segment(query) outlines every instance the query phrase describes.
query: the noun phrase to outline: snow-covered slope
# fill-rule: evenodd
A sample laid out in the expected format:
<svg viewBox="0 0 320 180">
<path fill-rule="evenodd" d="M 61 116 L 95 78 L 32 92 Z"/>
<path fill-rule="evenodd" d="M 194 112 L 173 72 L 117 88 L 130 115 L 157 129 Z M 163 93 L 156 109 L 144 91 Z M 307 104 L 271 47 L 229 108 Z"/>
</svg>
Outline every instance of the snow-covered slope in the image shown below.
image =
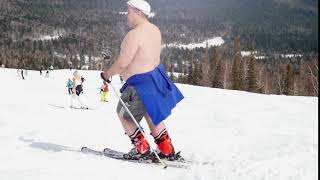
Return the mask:
<svg viewBox="0 0 320 180">
<path fill-rule="evenodd" d="M 260 179 L 285 180 L 314 180 L 318 178 L 318 98 L 310 97 L 292 97 L 254 94 L 244 92 L 206 88 L 184 85 L 178 85 L 186 98 L 178 105 L 166 122 L 174 144 L 177 150 L 181 150 L 184 157 L 193 160 L 210 162 L 209 165 L 193 165 L 187 170 L 171 168 L 164 170 L 157 166 L 137 164 L 88 155 L 73 151 L 85 145 L 97 149 L 102 149 L 106 147 L 122 151 L 128 151 L 131 147 L 128 137 L 124 134 L 115 112 L 117 100 L 113 92 L 109 93 L 109 103 L 103 103 L 99 101 L 99 87 L 101 82 L 97 71 L 81 71 L 82 75 L 86 78 L 85 87 L 85 96 L 87 103 L 94 110 L 75 110 L 69 109 L 70 97 L 67 93 L 66 83 L 72 72 L 68 70 L 53 71 L 48 78 L 40 76 L 39 72 L 29 71 L 25 81 L 19 78 L 16 71 L 12 69 L 0 69 L 0 180 L 68 180 L 72 179 L 81 180 L 96 180 L 105 179 L 112 180 L 143 179 L 162 180 L 166 179 L 175 180 L 211 180 L 215 179 L 226 180 L 256 180 Z M 114 78 L 113 84 L 118 90 L 121 86 L 118 78 Z M 63 110 L 49 105 L 66 106 Z M 149 134 L 148 127 L 145 133 Z M 143 121 L 142 126 L 147 127 Z"/>
<path fill-rule="evenodd" d="M 194 43 L 186 44 L 174 43 L 166 44 L 162 45 L 162 48 L 175 48 L 192 49 L 190 50 L 197 48 L 204 48 L 214 46 L 220 46 L 226 42 L 221 38 L 223 37 L 214 37 L 214 38 L 206 40 L 200 43 Z"/>
</svg>

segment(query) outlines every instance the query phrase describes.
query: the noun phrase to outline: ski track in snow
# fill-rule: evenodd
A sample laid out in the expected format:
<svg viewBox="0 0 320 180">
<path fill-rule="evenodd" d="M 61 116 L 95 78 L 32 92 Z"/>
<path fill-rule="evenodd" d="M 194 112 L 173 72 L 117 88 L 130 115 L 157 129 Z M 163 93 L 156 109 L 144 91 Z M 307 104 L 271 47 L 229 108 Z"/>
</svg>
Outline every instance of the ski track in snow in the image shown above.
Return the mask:
<svg viewBox="0 0 320 180">
<path fill-rule="evenodd" d="M 130 142 L 124 133 L 115 113 L 117 99 L 111 89 L 108 98 L 109 102 L 103 103 L 99 101 L 99 89 L 101 82 L 98 71 L 80 71 L 86 80 L 84 87 L 86 103 L 94 110 L 76 110 L 68 108 L 70 104 L 70 97 L 67 93 L 66 82 L 73 72 L 68 70 L 57 70 L 50 73 L 50 77 L 46 78 L 35 71 L 29 71 L 26 80 L 21 80 L 14 69 L 0 69 L 0 79 L 2 83 L 0 89 L 0 179 L 21 180 L 43 180 L 64 180 L 75 179 L 79 180 L 112 179 L 146 179 L 161 180 L 165 179 L 176 180 L 263 180 L 314 180 L 318 178 L 318 98 L 312 97 L 293 97 L 257 94 L 228 90 L 214 89 L 178 84 L 186 98 L 174 109 L 172 114 L 166 121 L 169 131 L 176 149 L 182 151 L 182 155 L 188 159 L 200 162 L 207 162 L 207 165 L 191 164 L 188 170 L 170 168 L 165 170 L 155 166 L 137 164 L 83 154 L 78 152 L 82 146 L 87 146 L 98 150 L 106 147 L 125 152 L 131 148 Z M 114 78 L 113 84 L 118 90 L 121 86 L 118 78 Z M 146 134 L 150 134 L 146 124 L 143 120 Z M 62 108 L 53 107 L 48 104 L 66 107 Z M 152 138 L 148 136 L 149 141 L 153 142 Z"/>
</svg>

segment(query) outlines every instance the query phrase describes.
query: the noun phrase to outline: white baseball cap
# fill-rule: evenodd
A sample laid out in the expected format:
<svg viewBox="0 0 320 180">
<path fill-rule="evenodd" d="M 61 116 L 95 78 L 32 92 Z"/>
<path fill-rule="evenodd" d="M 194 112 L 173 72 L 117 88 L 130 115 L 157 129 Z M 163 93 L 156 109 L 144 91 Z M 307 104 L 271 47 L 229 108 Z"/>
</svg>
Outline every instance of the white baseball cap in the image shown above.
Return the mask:
<svg viewBox="0 0 320 180">
<path fill-rule="evenodd" d="M 144 13 L 145 15 L 150 16 L 151 14 L 151 7 L 149 3 L 143 0 L 131 0 L 127 2 L 127 6 L 128 5 L 137 9 Z"/>
</svg>

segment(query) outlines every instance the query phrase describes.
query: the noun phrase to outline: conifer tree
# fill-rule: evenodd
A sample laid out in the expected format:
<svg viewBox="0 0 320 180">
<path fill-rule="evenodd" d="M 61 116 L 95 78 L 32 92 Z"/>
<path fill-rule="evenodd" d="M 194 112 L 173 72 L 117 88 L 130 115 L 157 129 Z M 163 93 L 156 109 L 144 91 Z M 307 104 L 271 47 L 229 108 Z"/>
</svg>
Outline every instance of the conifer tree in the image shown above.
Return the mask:
<svg viewBox="0 0 320 180">
<path fill-rule="evenodd" d="M 294 93 L 294 72 L 291 64 L 288 64 L 286 68 L 285 82 L 283 83 L 285 83 L 284 90 L 284 94 L 287 95 L 293 95 Z"/>
<path fill-rule="evenodd" d="M 241 62 L 241 58 L 240 41 L 240 37 L 237 37 L 235 40 L 235 52 L 233 60 L 231 76 L 232 76 L 232 89 L 237 90 L 243 90 L 243 77 L 242 68 L 243 64 Z"/>
<path fill-rule="evenodd" d="M 223 83 L 224 79 L 223 74 L 224 69 L 221 58 L 219 49 L 218 48 L 214 48 L 214 57 L 213 55 L 214 66 L 212 66 L 213 72 L 213 79 L 212 86 L 215 88 L 222 88 L 224 87 Z"/>
<path fill-rule="evenodd" d="M 204 61 L 201 66 L 202 77 L 201 78 L 201 83 L 200 85 L 208 87 L 211 87 L 212 83 L 211 82 L 211 75 L 210 60 L 208 52 L 208 48 L 206 48 L 205 54 Z"/>
<path fill-rule="evenodd" d="M 239 90 L 245 90 L 245 85 L 246 69 L 246 58 L 241 58 L 240 63 L 239 72 Z M 241 57 L 241 55 L 239 56 Z"/>
<path fill-rule="evenodd" d="M 203 75 L 201 69 L 201 65 L 198 64 L 200 63 L 195 62 L 193 77 L 193 83 L 191 84 L 197 85 L 201 85 L 201 82 L 200 82 L 202 78 Z"/>
<path fill-rule="evenodd" d="M 174 69 L 173 65 L 170 65 L 170 79 L 175 82 L 175 77 L 173 73 Z"/>
<path fill-rule="evenodd" d="M 216 69 L 214 75 L 213 87 L 216 88 L 224 88 L 224 83 L 223 85 L 224 79 L 223 75 L 224 68 L 222 62 L 222 60 L 219 60 L 217 63 Z"/>
<path fill-rule="evenodd" d="M 247 74 L 246 81 L 246 90 L 250 92 L 257 92 L 258 85 L 257 84 L 256 67 L 256 61 L 254 56 L 251 56 L 249 61 Z"/>
</svg>

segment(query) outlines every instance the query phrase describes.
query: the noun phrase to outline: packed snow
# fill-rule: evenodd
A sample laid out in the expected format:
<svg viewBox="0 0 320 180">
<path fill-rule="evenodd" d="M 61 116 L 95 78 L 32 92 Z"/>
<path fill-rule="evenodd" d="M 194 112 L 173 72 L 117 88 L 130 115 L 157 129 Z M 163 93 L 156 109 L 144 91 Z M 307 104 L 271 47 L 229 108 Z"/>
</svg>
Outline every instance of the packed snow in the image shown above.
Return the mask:
<svg viewBox="0 0 320 180">
<path fill-rule="evenodd" d="M 302 57 L 302 54 L 281 54 L 280 56 L 283 58 L 289 58 Z"/>
<path fill-rule="evenodd" d="M 169 168 L 165 170 L 160 166 L 131 163 L 82 153 L 78 152 L 83 145 L 99 150 L 106 147 L 125 152 L 131 149 L 131 144 L 123 130 L 115 112 L 118 100 L 111 88 L 108 98 L 109 102 L 103 103 L 99 100 L 99 89 L 101 82 L 98 71 L 79 71 L 86 80 L 84 86 L 84 95 L 85 103 L 94 110 L 77 110 L 69 108 L 71 98 L 66 89 L 67 79 L 72 75 L 72 71 L 66 70 L 55 70 L 46 78 L 37 71 L 29 71 L 24 81 L 19 77 L 16 70 L 0 68 L 0 79 L 1 83 L 0 94 L 0 180 L 68 180 L 72 179 L 81 180 L 115 180 L 119 179 L 162 180 L 212 180 L 216 179 L 223 180 L 318 180 L 318 97 L 295 97 L 271 95 L 265 95 L 236 91 L 198 87 L 189 85 L 177 84 L 185 96 L 184 100 L 174 109 L 172 114 L 166 121 L 170 135 L 177 151 L 182 151 L 182 155 L 187 159 L 196 162 L 206 162 L 206 164 L 193 163 L 188 165 L 188 169 Z M 122 86 L 117 75 L 112 83 L 117 90 Z M 146 122 L 142 121 L 146 134 L 150 134 Z M 152 137 L 148 136 L 149 141 L 153 142 Z"/>
<path fill-rule="evenodd" d="M 259 54 L 258 51 L 241 51 L 241 56 L 243 57 L 247 57 L 252 55 L 257 59 L 264 59 L 268 58 L 267 56 L 259 55 L 257 54 Z M 280 54 L 279 56 L 282 58 L 300 58 L 304 55 L 300 54 Z"/>
<path fill-rule="evenodd" d="M 258 52 L 256 51 L 241 51 L 241 56 L 244 57 L 245 57 L 258 54 Z"/>
<path fill-rule="evenodd" d="M 43 40 L 41 41 L 48 40 L 52 40 L 57 39 L 61 36 L 57 35 L 52 35 L 54 36 L 48 35 L 42 35 L 44 36 L 40 36 L 37 40 Z"/>
<path fill-rule="evenodd" d="M 215 46 L 220 46 L 226 42 L 221 38 L 223 37 L 214 37 L 214 38 L 206 40 L 200 43 L 181 44 L 179 43 L 171 43 L 162 45 L 162 48 L 173 48 L 171 47 L 178 48 L 189 49 L 191 50 L 197 48 L 205 48 Z"/>
<path fill-rule="evenodd" d="M 258 52 L 256 51 L 242 51 L 240 52 L 242 57 L 247 57 L 252 55 L 256 58 L 254 59 L 260 59 L 260 60 L 268 58 L 267 57 L 262 55 L 258 56 Z"/>
</svg>

